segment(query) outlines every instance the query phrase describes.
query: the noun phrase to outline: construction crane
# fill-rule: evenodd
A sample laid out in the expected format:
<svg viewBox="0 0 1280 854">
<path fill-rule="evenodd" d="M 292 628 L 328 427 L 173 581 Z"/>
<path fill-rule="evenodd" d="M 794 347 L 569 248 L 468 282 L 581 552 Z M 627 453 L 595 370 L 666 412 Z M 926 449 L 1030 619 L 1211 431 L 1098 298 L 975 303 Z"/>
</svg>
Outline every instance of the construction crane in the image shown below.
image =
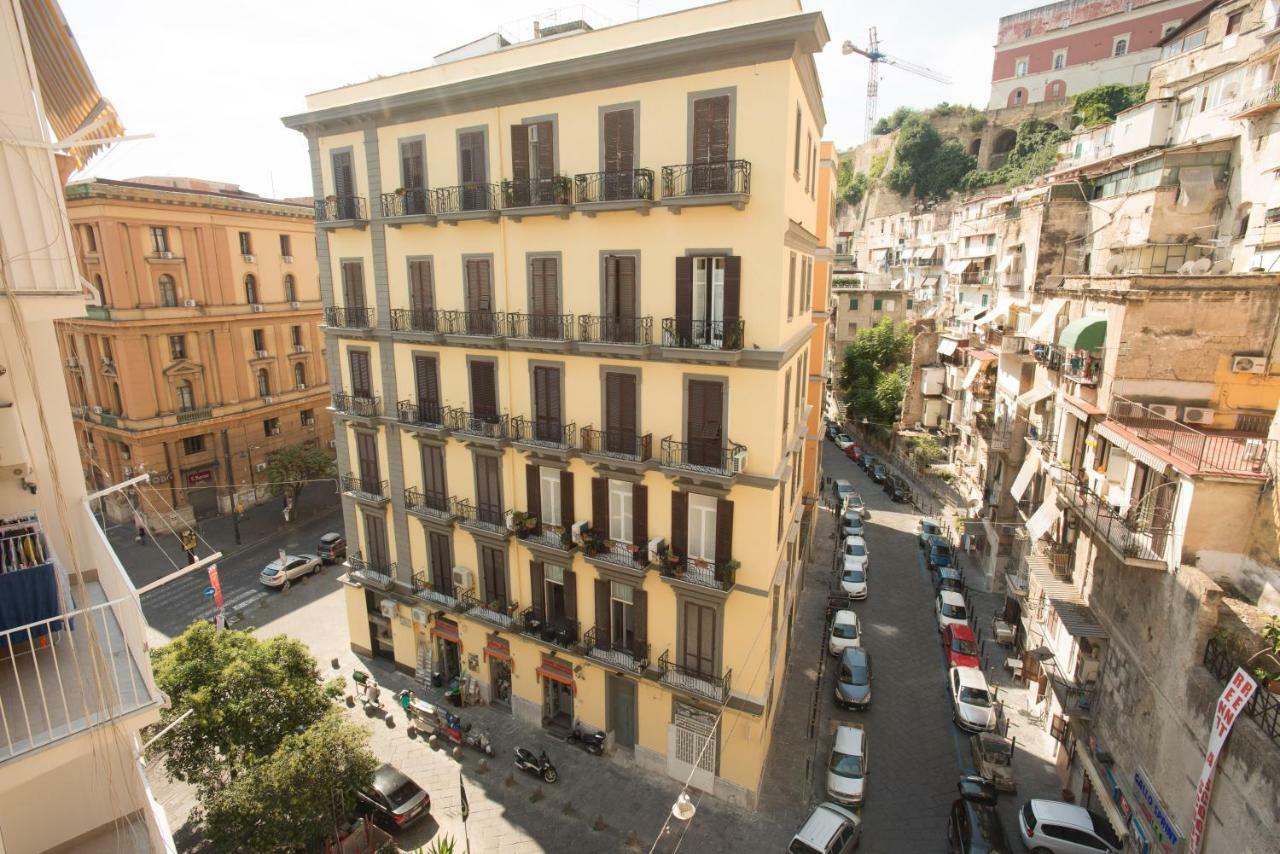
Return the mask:
<svg viewBox="0 0 1280 854">
<path fill-rule="evenodd" d="M 941 83 L 950 84 L 951 80 L 946 76 L 930 69 L 883 53 L 879 48 L 879 42 L 876 27 L 871 27 L 869 33 L 869 46 L 865 49 L 856 46 L 850 41 L 844 41 L 841 52 L 845 55 L 857 54 L 866 57 L 870 62 L 868 74 L 865 131 L 864 138 L 869 140 L 876 120 L 879 73 L 879 64 L 884 63 Z"/>
</svg>

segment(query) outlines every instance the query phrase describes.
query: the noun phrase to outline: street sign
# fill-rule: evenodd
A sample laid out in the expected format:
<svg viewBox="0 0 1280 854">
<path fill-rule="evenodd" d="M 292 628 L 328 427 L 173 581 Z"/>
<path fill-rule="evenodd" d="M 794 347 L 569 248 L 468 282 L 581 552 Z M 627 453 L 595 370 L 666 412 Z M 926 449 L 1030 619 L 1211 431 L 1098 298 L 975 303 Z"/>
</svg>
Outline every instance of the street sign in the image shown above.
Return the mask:
<svg viewBox="0 0 1280 854">
<path fill-rule="evenodd" d="M 209 582 L 213 590 L 213 596 L 215 605 L 220 609 L 223 607 L 224 602 L 218 572 L 216 565 L 211 565 L 208 569 Z"/>
<path fill-rule="evenodd" d="M 213 597 L 215 594 L 215 590 L 213 587 L 209 587 L 204 590 L 203 596 L 208 597 Z"/>
</svg>

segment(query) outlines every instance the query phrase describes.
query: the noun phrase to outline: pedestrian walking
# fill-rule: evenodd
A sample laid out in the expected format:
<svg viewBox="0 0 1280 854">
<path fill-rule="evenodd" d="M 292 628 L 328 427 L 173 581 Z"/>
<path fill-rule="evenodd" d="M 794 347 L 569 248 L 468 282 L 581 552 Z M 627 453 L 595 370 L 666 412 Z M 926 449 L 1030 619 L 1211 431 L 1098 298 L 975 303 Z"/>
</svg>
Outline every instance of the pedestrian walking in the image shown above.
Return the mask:
<svg viewBox="0 0 1280 854">
<path fill-rule="evenodd" d="M 195 533 L 192 529 L 187 529 L 182 533 L 181 538 L 182 547 L 186 555 L 188 566 L 196 562 L 195 554 L 194 553 L 197 546 L 197 538 Z"/>
</svg>

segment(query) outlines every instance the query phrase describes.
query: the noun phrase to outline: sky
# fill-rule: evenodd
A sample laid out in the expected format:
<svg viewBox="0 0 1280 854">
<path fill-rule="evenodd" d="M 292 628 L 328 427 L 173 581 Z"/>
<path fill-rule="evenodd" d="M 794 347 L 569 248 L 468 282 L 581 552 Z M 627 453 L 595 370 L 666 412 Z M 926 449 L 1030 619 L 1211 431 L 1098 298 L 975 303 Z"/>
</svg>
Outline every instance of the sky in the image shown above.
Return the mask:
<svg viewBox="0 0 1280 854">
<path fill-rule="evenodd" d="M 128 134 L 154 133 L 154 139 L 125 142 L 97 158 L 80 177 L 188 176 L 230 182 L 259 195 L 286 197 L 312 194 L 304 137 L 282 126 L 280 117 L 304 111 L 305 94 L 430 65 L 432 56 L 496 30 L 527 33 L 535 16 L 546 23 L 559 8 L 562 20 L 572 19 L 570 6 L 513 0 L 226 0 L 124 0 L 61 0 L 62 9 L 102 92 L 115 104 Z M 985 105 L 998 16 L 1039 4 L 1025 0 L 900 0 L 886 4 L 867 0 L 804 0 L 805 9 L 823 11 L 832 40 L 817 58 L 828 120 L 825 136 L 844 149 L 862 139 L 867 63 L 861 56 L 842 57 L 840 47 L 846 38 L 865 48 L 869 27 L 877 27 L 883 52 L 948 75 L 953 82 L 946 86 L 891 67 L 882 67 L 878 115 L 887 115 L 899 106 L 926 107 L 941 101 Z M 587 20 L 617 23 L 705 4 L 698 0 L 597 0 L 587 5 Z"/>
</svg>

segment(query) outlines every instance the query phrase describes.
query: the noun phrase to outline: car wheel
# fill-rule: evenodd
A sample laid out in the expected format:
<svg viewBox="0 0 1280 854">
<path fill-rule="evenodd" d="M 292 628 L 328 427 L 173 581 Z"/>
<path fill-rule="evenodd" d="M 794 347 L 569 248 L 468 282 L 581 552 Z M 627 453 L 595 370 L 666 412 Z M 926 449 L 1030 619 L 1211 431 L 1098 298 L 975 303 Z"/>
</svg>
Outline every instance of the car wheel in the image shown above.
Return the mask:
<svg viewBox="0 0 1280 854">
<path fill-rule="evenodd" d="M 318 574 L 322 571 L 323 567 L 323 563 L 317 563 L 312 570 L 311 574 L 314 575 Z"/>
</svg>

